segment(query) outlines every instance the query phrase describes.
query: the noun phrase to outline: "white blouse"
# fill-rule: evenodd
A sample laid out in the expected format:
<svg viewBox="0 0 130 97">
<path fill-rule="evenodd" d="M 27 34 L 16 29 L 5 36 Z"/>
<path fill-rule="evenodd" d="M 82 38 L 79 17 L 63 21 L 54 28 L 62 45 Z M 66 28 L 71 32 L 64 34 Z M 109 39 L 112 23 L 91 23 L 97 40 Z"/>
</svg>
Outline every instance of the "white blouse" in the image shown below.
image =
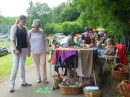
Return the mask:
<svg viewBox="0 0 130 97">
<path fill-rule="evenodd" d="M 39 29 L 39 31 L 35 33 L 31 30 L 28 31 L 28 36 L 30 40 L 31 49 L 31 53 L 34 54 L 39 54 L 43 52 L 48 52 L 49 51 L 49 47 L 47 39 L 45 34 L 43 30 L 41 29 Z"/>
</svg>

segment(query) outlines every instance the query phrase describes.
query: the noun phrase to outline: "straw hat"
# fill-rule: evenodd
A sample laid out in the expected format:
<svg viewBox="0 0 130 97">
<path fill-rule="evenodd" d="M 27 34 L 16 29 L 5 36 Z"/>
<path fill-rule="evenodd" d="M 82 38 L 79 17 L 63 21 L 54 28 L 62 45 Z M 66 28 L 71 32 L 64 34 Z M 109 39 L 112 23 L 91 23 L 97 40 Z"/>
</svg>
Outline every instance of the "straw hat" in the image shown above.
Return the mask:
<svg viewBox="0 0 130 97">
<path fill-rule="evenodd" d="M 41 27 L 41 24 L 39 19 L 35 19 L 33 22 L 32 27 Z"/>
</svg>

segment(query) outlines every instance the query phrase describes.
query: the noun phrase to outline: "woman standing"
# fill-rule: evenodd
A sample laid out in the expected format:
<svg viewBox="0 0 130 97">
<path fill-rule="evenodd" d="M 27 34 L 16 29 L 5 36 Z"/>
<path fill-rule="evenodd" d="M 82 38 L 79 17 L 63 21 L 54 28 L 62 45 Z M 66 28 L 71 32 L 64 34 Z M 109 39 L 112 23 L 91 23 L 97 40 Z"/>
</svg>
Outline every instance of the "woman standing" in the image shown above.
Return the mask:
<svg viewBox="0 0 130 97">
<path fill-rule="evenodd" d="M 47 79 L 46 70 L 46 53 L 50 52 L 49 51 L 49 46 L 47 41 L 46 36 L 43 30 L 39 28 L 41 27 L 40 20 L 38 19 L 36 19 L 33 21 L 32 28 L 33 29 L 29 30 L 28 34 L 29 32 L 29 37 L 30 41 L 31 49 L 32 56 L 35 64 L 37 79 L 37 83 L 40 83 L 41 81 L 41 77 L 42 77 L 44 82 L 48 83 Z"/>
<path fill-rule="evenodd" d="M 20 70 L 19 69 L 20 73 L 20 82 L 22 87 L 32 86 L 30 85 L 32 84 L 28 84 L 26 83 L 25 74 L 25 62 L 27 53 L 28 51 L 28 58 L 30 55 L 30 47 L 28 38 L 27 29 L 24 25 L 25 25 L 26 21 L 26 16 L 22 15 L 17 19 L 17 20 L 15 25 L 12 26 L 10 32 L 10 37 L 12 45 L 13 50 L 12 51 L 13 61 L 13 65 L 10 78 L 10 92 L 14 92 L 15 81 L 17 72 L 18 70 L 18 66 Z"/>
</svg>

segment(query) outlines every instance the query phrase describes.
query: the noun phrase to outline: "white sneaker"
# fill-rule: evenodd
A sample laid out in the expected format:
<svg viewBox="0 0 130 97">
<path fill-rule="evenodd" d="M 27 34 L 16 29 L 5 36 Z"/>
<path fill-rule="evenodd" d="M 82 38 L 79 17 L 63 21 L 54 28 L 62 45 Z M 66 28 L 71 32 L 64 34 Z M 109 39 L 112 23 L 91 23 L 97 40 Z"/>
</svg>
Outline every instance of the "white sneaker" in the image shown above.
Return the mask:
<svg viewBox="0 0 130 97">
<path fill-rule="evenodd" d="M 10 91 L 9 89 L 10 92 L 14 92 L 14 87 L 10 87 Z"/>
<path fill-rule="evenodd" d="M 43 78 L 43 81 L 46 83 L 48 83 L 47 78 Z"/>
<path fill-rule="evenodd" d="M 37 83 L 40 83 L 41 82 L 41 78 L 40 77 L 37 81 Z"/>
</svg>

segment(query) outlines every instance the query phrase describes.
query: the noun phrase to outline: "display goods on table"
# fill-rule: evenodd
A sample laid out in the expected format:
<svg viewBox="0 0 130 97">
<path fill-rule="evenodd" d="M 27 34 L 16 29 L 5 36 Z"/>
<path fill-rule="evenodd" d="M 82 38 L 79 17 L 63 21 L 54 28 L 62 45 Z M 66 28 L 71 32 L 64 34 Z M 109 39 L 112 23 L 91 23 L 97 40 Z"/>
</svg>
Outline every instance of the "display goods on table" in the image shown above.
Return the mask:
<svg viewBox="0 0 130 97">
<path fill-rule="evenodd" d="M 51 58 L 52 62 L 48 61 L 55 66 L 54 67 L 54 68 L 57 73 L 53 75 L 57 75 L 54 78 L 54 87 L 56 88 L 60 88 L 60 93 L 62 94 L 66 94 L 71 95 L 83 93 L 83 87 L 87 85 L 86 84 L 85 81 L 82 81 L 82 78 L 86 78 L 90 80 L 91 80 L 90 76 L 93 75 L 95 84 L 96 85 L 93 85 L 98 87 L 96 78 L 95 74 L 94 65 L 94 60 L 96 52 L 96 50 L 92 48 L 88 48 L 90 47 L 87 45 L 83 47 L 85 48 L 59 48 L 52 50 L 52 54 Z M 65 74 L 59 73 L 58 69 L 59 67 L 65 70 L 66 68 L 66 72 L 63 73 Z M 97 90 L 92 92 L 92 95 L 95 95 L 95 93 L 99 94 L 99 89 Z M 86 62 L 87 64 L 89 60 L 90 61 L 88 65 L 84 64 Z M 92 97 L 99 97 L 101 96 L 89 96 Z M 87 55 L 85 58 L 81 55 Z M 69 60 L 69 61 L 67 64 L 67 60 Z M 87 92 L 84 93 L 87 95 L 89 95 L 85 93 Z M 90 95 L 91 95 L 91 93 L 89 93 Z M 81 80 L 78 79 L 80 78 Z M 80 60 L 80 62 L 78 61 Z M 57 67 L 57 69 L 55 68 Z M 80 59 L 79 58 L 80 56 Z M 59 64 L 60 63 L 62 64 Z M 83 68 L 84 67 L 86 68 Z M 97 92 L 98 90 L 98 93 Z"/>
</svg>

